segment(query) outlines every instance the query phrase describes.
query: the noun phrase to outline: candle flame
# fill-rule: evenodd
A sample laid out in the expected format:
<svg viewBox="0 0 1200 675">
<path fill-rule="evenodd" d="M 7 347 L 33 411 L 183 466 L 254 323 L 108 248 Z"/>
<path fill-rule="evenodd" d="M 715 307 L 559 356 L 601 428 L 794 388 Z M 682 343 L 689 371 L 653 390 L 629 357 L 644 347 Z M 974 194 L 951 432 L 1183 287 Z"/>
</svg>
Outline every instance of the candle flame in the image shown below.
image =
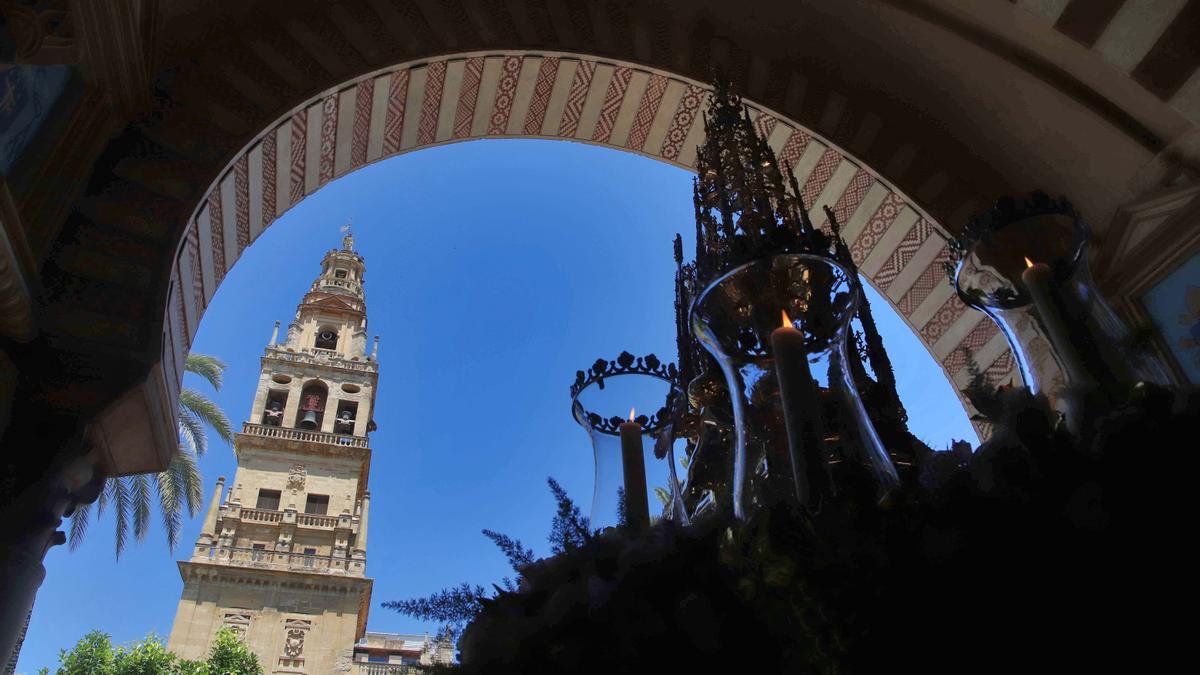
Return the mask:
<svg viewBox="0 0 1200 675">
<path fill-rule="evenodd" d="M 631 406 L 631 410 L 629 416 L 628 421 L 632 422 L 635 421 L 635 408 Z"/>
<path fill-rule="evenodd" d="M 792 321 L 788 315 L 786 311 L 781 309 L 782 323 L 782 327 L 792 327 Z"/>
<path fill-rule="evenodd" d="M 1024 260 L 1026 264 L 1027 268 L 1031 268 L 1034 264 L 1028 257 L 1024 257 Z"/>
</svg>

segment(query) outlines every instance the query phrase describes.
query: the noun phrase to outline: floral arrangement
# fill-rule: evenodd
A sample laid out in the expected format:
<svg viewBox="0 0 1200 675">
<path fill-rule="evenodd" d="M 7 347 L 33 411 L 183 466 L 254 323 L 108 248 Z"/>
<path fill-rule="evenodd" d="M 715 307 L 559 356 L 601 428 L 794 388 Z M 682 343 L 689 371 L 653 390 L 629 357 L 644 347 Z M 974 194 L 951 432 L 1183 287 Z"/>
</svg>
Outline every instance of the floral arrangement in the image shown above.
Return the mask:
<svg viewBox="0 0 1200 675">
<path fill-rule="evenodd" d="M 1185 538 L 1197 461 L 1195 450 L 1179 444 L 1200 417 L 1200 393 L 1139 384 L 1122 403 L 1094 416 L 1087 438 L 1070 434 L 1045 399 L 1022 389 L 972 389 L 978 408 L 996 425 L 994 435 L 976 451 L 933 452 L 920 457 L 916 479 L 876 506 L 870 481 L 844 476 L 837 496 L 813 513 L 771 508 L 739 528 L 720 516 L 685 529 L 663 520 L 640 539 L 615 529 L 593 534 L 560 491 L 556 555 L 539 561 L 513 540 L 498 541 L 519 571 L 519 579 L 489 595 L 475 588 L 461 640 L 462 671 L 483 673 L 698 672 L 872 673 L 895 669 L 970 672 L 1003 668 L 1029 670 L 1069 662 L 1073 669 L 1130 662 L 1147 672 L 1166 668 L 1162 640 L 1185 629 L 1160 608 L 1162 601 L 1181 592 L 1190 576 Z"/>
</svg>

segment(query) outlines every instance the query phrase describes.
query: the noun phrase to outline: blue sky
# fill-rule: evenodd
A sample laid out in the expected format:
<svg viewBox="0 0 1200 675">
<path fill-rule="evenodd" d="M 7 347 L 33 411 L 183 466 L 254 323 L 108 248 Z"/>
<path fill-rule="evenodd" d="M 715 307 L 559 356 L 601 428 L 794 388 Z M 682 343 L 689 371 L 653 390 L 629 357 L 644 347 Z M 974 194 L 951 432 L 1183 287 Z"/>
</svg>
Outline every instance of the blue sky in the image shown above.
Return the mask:
<svg viewBox="0 0 1200 675">
<path fill-rule="evenodd" d="M 367 572 L 375 579 L 369 630 L 420 633 L 433 627 L 378 607 L 381 601 L 424 595 L 464 581 L 488 585 L 511 573 L 502 555 L 479 533 L 483 527 L 508 533 L 544 556 L 554 504 L 545 483 L 554 476 L 586 512 L 591 503 L 593 463 L 589 441 L 570 415 L 568 388 L 577 370 L 624 350 L 674 360 L 672 235 L 694 232 L 689 172 L 628 153 L 583 144 L 532 140 L 487 140 L 433 148 L 380 162 L 334 182 L 290 210 L 255 242 L 231 270 L 205 316 L 193 351 L 219 356 L 229 364 L 224 388 L 214 396 L 238 428 L 249 412 L 263 352 L 276 319 L 286 324 L 318 271 L 322 253 L 340 244 L 339 227 L 352 217 L 358 249 L 367 260 L 366 287 L 371 334 L 379 334 L 381 374 L 373 435 L 371 528 Z M 169 635 L 182 584 L 174 561 L 188 556 L 202 517 L 188 520 L 177 551 L 168 551 L 160 525 L 115 561 L 111 518 L 94 522 L 82 548 L 52 550 L 17 672 L 57 665 L 57 653 L 94 627 L 110 632 L 118 643 L 137 639 L 152 631 Z M 939 367 L 887 302 L 869 290 L 915 434 L 938 449 L 954 438 L 976 439 L 964 413 Z M 207 501 L 217 476 L 234 476 L 233 449 L 217 442 L 201 462 Z M 204 390 L 208 385 L 190 378 L 185 384 Z"/>
</svg>

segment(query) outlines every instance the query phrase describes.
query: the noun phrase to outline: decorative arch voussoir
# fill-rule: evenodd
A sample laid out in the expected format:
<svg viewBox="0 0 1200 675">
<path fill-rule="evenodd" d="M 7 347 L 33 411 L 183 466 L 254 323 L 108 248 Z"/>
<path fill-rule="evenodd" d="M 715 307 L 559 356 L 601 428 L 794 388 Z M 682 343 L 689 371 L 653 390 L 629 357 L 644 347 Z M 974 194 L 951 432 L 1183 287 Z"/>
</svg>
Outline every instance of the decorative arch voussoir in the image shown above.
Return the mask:
<svg viewBox="0 0 1200 675">
<path fill-rule="evenodd" d="M 626 150 L 690 169 L 695 159 L 694 145 L 700 141 L 710 92 L 706 84 L 632 64 L 570 54 L 529 52 L 467 54 L 403 64 L 377 71 L 319 94 L 292 109 L 236 155 L 197 206 L 184 233 L 172 278 L 179 282 L 164 327 L 164 344 L 175 364 L 188 349 L 210 297 L 243 250 L 290 207 L 335 178 L 382 159 L 438 144 L 485 137 L 565 138 Z M 864 276 L 883 291 L 908 268 L 928 238 L 946 232 L 937 221 L 871 168 L 825 136 L 800 125 L 781 112 L 748 100 L 755 128 L 772 142 L 780 161 L 793 169 L 816 223 L 830 226 L 820 206 L 830 206 L 842 227 L 856 262 L 874 261 Z M 906 278 L 907 291 L 893 293 L 897 309 L 933 355 L 933 345 L 967 309 L 953 296 L 919 325 L 913 322 L 914 312 L 944 278 L 939 270 L 946 254 L 929 246 Z M 831 112 L 825 125 L 853 137 L 849 127 Z M 953 353 L 940 361 L 950 377 L 961 367 Z M 795 84 L 790 80 L 767 89 L 787 99 Z M 1006 363 L 999 359 L 987 366 L 989 377 L 1003 369 Z M 983 335 L 972 332 L 962 342 L 973 349 Z M 168 374 L 177 386 L 181 373 L 173 367 Z M 818 105 L 837 107 L 826 97 Z"/>
</svg>

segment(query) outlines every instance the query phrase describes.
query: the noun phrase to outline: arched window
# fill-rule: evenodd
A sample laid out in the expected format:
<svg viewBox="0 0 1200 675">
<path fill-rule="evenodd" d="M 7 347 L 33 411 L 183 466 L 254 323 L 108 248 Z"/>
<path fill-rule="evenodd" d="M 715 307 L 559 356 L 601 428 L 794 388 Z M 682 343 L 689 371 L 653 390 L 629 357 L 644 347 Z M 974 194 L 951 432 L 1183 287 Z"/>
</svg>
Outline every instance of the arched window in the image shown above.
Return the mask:
<svg viewBox="0 0 1200 675">
<path fill-rule="evenodd" d="M 344 279 L 348 277 L 348 272 L 344 269 L 335 269 L 335 278 Z"/>
<path fill-rule="evenodd" d="M 316 334 L 315 347 L 322 349 L 336 349 L 338 338 L 338 332 L 331 327 L 321 327 Z"/>
<path fill-rule="evenodd" d="M 327 399 L 327 387 L 319 381 L 314 381 L 305 385 L 301 394 L 299 409 L 299 416 L 296 426 L 303 429 L 314 430 L 320 430 Z"/>
</svg>

